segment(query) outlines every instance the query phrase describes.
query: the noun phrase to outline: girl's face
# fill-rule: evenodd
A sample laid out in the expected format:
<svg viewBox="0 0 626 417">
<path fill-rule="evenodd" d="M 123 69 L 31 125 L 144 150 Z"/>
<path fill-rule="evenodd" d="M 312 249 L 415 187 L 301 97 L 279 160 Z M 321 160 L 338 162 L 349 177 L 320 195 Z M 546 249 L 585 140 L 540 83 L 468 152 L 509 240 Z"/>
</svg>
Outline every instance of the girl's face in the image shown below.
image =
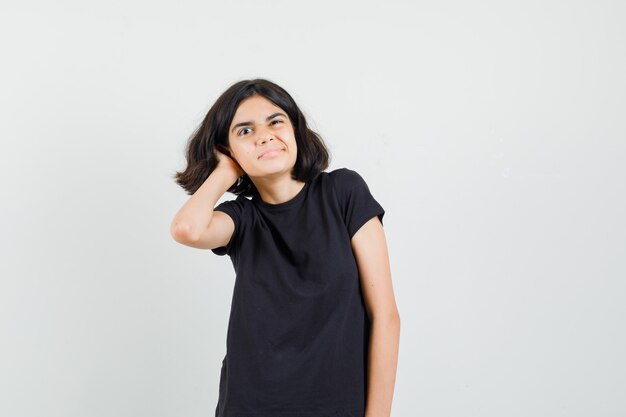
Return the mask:
<svg viewBox="0 0 626 417">
<path fill-rule="evenodd" d="M 297 148 L 294 130 L 289 118 L 285 111 L 275 105 L 264 97 L 256 95 L 246 99 L 240 103 L 229 128 L 229 149 L 232 156 L 250 178 L 281 175 L 285 173 L 289 175 L 296 161 L 297 153 Z"/>
</svg>

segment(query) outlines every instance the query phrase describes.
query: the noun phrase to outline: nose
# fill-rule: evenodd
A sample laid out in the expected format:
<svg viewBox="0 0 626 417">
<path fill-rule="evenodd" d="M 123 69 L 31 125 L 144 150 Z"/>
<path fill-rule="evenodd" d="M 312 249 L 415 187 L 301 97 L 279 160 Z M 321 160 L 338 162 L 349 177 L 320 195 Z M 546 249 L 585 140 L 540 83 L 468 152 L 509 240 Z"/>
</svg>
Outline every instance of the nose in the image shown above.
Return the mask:
<svg viewBox="0 0 626 417">
<path fill-rule="evenodd" d="M 271 140 L 273 140 L 272 139 L 274 135 L 273 134 L 267 127 L 263 126 L 264 127 L 260 127 L 258 133 L 259 131 L 258 137 L 261 142 L 265 142 Z"/>
</svg>

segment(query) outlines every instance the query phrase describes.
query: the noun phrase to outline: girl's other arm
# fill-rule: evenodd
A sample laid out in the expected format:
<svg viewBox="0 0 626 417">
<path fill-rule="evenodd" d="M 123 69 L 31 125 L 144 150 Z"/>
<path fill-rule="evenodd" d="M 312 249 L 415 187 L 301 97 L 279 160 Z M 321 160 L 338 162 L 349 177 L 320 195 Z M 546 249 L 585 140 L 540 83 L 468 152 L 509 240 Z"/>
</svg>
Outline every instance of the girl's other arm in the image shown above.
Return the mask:
<svg viewBox="0 0 626 417">
<path fill-rule="evenodd" d="M 233 220 L 225 213 L 218 211 L 214 212 L 213 209 L 219 199 L 233 184 L 237 179 L 237 173 L 231 170 L 218 167 L 208 176 L 205 181 L 181 208 L 175 216 L 170 226 L 170 234 L 179 243 L 199 249 L 211 249 L 224 245 L 229 241 L 234 229 Z"/>
<path fill-rule="evenodd" d="M 400 317 L 395 301 L 392 283 L 386 240 L 382 225 L 378 217 L 373 217 L 356 232 L 351 241 L 359 271 L 361 285 L 367 312 L 371 323 L 370 332 L 368 366 L 368 384 L 365 417 L 390 417 L 397 368 L 400 330 Z"/>
</svg>

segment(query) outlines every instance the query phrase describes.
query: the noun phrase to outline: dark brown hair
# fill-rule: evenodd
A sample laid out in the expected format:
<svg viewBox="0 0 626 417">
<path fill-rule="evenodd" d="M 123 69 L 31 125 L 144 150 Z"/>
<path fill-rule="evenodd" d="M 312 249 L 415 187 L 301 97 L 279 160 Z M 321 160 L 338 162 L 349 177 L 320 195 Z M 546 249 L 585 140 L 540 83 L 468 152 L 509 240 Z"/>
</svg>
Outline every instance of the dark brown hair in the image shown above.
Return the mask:
<svg viewBox="0 0 626 417">
<path fill-rule="evenodd" d="M 183 172 L 177 171 L 172 178 L 190 195 L 194 194 L 219 163 L 214 149 L 228 145 L 228 129 L 239 105 L 244 100 L 255 95 L 263 96 L 286 112 L 293 126 L 297 148 L 297 158 L 291 174 L 293 179 L 306 182 L 314 178 L 328 167 L 331 156 L 321 136 L 308 127 L 305 117 L 291 96 L 281 87 L 265 78 L 238 81 L 227 89 L 216 101 L 188 140 L 186 151 L 187 166 Z M 241 180 L 234 183 L 227 191 L 237 195 L 251 196 L 257 192 L 253 183 L 245 173 Z"/>
</svg>

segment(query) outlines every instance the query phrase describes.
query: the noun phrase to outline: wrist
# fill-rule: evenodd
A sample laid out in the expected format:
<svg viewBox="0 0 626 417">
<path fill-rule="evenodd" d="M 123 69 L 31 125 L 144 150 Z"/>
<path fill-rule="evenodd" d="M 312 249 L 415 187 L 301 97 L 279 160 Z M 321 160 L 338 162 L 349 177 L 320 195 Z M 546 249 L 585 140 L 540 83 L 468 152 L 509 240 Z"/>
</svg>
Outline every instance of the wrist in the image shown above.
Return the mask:
<svg viewBox="0 0 626 417">
<path fill-rule="evenodd" d="M 226 183 L 230 187 L 238 178 L 237 173 L 227 168 L 219 166 L 215 168 L 214 173 Z"/>
</svg>

